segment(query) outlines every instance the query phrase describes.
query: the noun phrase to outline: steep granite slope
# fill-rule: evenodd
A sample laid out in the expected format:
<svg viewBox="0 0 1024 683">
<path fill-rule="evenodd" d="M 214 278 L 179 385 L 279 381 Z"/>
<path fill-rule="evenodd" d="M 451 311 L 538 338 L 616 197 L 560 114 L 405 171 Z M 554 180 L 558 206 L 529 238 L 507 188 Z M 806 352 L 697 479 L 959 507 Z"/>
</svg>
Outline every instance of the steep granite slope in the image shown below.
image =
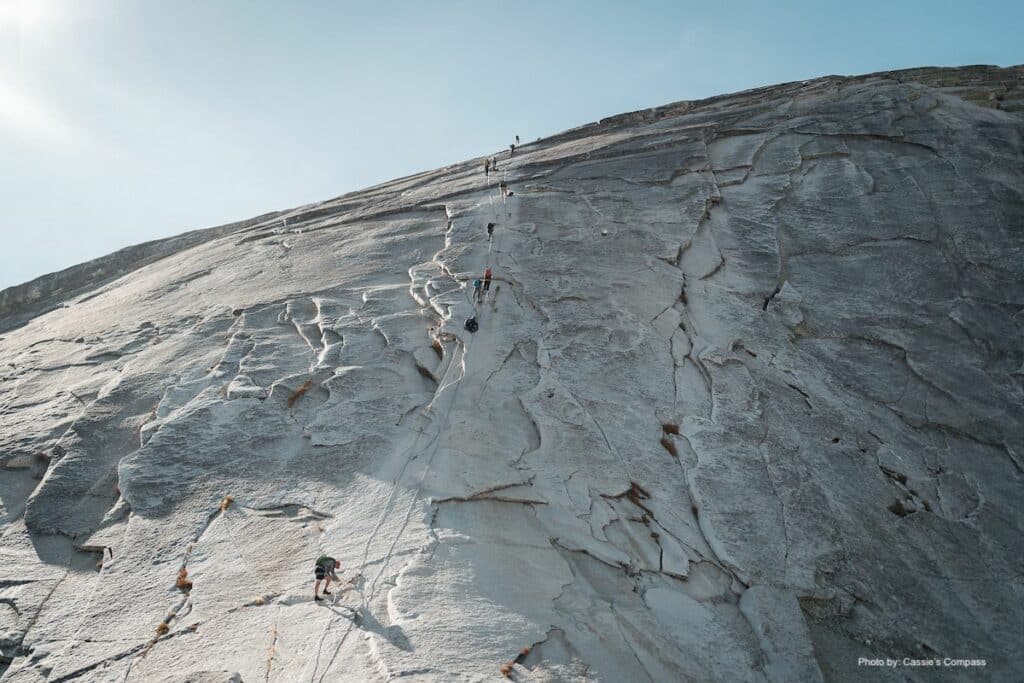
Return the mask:
<svg viewBox="0 0 1024 683">
<path fill-rule="evenodd" d="M 497 172 L 484 176 L 482 158 L 163 246 L 101 270 L 105 279 L 89 284 L 89 265 L 0 296 L 13 304 L 0 324 L 0 678 L 6 681 L 172 681 L 495 680 L 504 666 L 514 680 L 678 681 L 935 680 L 935 670 L 858 668 L 858 657 L 985 658 L 984 677 L 1018 681 L 1024 616 L 1024 277 L 1024 68 L 971 67 L 817 79 L 610 118 L 500 155 Z M 312 562 L 322 552 L 338 557 L 351 587 L 323 605 L 312 601 Z M 497 278 L 472 335 L 462 325 L 474 310 L 470 283 L 489 263 Z M 978 670 L 957 668 L 941 675 L 976 680 Z"/>
</svg>

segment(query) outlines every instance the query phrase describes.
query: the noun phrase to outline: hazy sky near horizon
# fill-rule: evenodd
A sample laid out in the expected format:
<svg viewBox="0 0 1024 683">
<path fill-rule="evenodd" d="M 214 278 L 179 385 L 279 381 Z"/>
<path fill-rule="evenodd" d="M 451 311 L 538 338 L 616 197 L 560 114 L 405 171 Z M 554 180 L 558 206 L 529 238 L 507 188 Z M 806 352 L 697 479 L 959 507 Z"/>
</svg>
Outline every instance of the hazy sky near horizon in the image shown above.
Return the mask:
<svg viewBox="0 0 1024 683">
<path fill-rule="evenodd" d="M 283 2 L 267 0 L 0 0 L 0 289 L 144 241 L 324 199 L 397 177 L 500 150 L 518 133 L 525 142 L 612 114 L 779 82 L 926 65 L 1024 63 L 1024 2 L 874 1 L 848 2 L 534 1 Z"/>
</svg>

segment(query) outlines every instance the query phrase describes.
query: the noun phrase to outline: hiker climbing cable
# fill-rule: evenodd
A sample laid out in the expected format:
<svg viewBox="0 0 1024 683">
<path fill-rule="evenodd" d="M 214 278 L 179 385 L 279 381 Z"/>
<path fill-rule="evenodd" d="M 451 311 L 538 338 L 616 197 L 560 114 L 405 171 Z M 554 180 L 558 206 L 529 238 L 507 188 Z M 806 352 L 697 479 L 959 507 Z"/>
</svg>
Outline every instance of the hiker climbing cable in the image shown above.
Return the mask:
<svg viewBox="0 0 1024 683">
<path fill-rule="evenodd" d="M 473 286 L 474 290 L 473 295 L 473 302 L 476 303 L 482 299 L 482 280 L 478 278 L 473 280 Z"/>
<path fill-rule="evenodd" d="M 332 595 L 328 589 L 333 578 L 336 581 L 340 581 L 336 571 L 341 566 L 339 561 L 326 555 L 322 555 L 316 560 L 315 571 L 314 597 L 315 601 L 322 601 L 323 599 L 319 594 L 319 589 L 321 581 L 325 581 L 323 593 L 327 595 Z"/>
<path fill-rule="evenodd" d="M 520 138 L 517 134 L 515 137 L 515 144 L 518 146 L 520 143 Z"/>
<path fill-rule="evenodd" d="M 485 176 L 489 175 L 490 167 L 490 159 L 485 159 L 484 166 Z"/>
<path fill-rule="evenodd" d="M 495 225 L 494 223 L 488 223 L 487 226 L 487 231 L 489 242 L 493 237 L 493 233 Z"/>
<path fill-rule="evenodd" d="M 490 266 L 486 266 L 484 273 L 483 292 L 489 292 L 492 278 L 492 270 Z"/>
<path fill-rule="evenodd" d="M 509 145 L 510 149 L 510 157 L 514 155 L 515 145 L 516 144 L 511 144 Z"/>
</svg>

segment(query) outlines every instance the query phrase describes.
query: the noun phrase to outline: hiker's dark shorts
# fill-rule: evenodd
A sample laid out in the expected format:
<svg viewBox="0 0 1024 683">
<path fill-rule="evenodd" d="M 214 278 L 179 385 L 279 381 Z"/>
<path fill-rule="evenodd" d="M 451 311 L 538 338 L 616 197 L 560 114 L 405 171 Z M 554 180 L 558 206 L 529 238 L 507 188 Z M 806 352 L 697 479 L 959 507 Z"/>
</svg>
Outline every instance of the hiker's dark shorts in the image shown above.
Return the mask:
<svg viewBox="0 0 1024 683">
<path fill-rule="evenodd" d="M 316 580 L 323 580 L 326 575 L 326 568 L 320 564 L 315 567 L 315 574 Z"/>
</svg>

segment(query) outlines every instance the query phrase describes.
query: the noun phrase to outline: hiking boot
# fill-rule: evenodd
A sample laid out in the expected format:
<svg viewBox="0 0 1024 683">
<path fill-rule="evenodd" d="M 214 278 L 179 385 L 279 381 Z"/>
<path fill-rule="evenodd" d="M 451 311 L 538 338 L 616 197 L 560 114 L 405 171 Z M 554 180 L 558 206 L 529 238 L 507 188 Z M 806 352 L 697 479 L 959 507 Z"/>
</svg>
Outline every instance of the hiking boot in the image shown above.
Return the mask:
<svg viewBox="0 0 1024 683">
<path fill-rule="evenodd" d="M 323 601 L 324 599 L 318 595 L 315 595 L 314 597 L 315 601 Z"/>
<path fill-rule="evenodd" d="M 329 591 L 325 589 L 324 589 L 323 593 L 326 595 L 331 595 L 333 594 Z"/>
</svg>

